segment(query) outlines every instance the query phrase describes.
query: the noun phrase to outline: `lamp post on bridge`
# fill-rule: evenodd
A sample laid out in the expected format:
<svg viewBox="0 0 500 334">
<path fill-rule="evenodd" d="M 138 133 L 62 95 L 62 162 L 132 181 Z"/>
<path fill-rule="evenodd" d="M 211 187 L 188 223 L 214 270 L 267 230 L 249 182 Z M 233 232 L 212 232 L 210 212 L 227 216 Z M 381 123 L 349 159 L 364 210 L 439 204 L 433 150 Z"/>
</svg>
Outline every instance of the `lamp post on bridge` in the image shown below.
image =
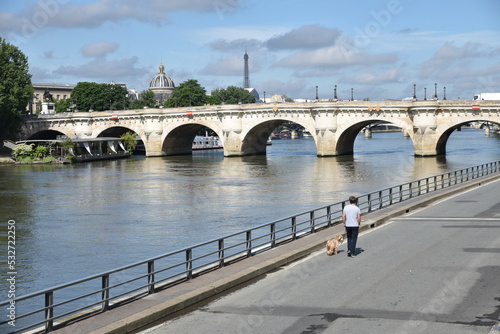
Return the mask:
<svg viewBox="0 0 500 334">
<path fill-rule="evenodd" d="M 316 100 L 319 100 L 318 93 L 318 86 L 316 86 Z"/>
<path fill-rule="evenodd" d="M 337 95 L 337 85 L 335 85 L 334 88 L 334 99 L 335 101 L 338 100 Z"/>
<path fill-rule="evenodd" d="M 413 99 L 416 100 L 416 84 L 413 84 Z"/>
<path fill-rule="evenodd" d="M 434 100 L 438 100 L 437 91 L 437 83 L 435 83 L 435 93 L 433 98 Z"/>
<path fill-rule="evenodd" d="M 424 87 L 424 100 L 427 100 L 426 95 L 426 87 Z"/>
<path fill-rule="evenodd" d="M 354 101 L 353 94 L 353 88 L 351 88 L 351 97 L 350 101 Z"/>
<path fill-rule="evenodd" d="M 443 100 L 446 100 L 446 87 L 443 87 L 444 91 L 444 95 Z"/>
<path fill-rule="evenodd" d="M 266 93 L 264 90 L 264 103 L 266 103 Z"/>
</svg>

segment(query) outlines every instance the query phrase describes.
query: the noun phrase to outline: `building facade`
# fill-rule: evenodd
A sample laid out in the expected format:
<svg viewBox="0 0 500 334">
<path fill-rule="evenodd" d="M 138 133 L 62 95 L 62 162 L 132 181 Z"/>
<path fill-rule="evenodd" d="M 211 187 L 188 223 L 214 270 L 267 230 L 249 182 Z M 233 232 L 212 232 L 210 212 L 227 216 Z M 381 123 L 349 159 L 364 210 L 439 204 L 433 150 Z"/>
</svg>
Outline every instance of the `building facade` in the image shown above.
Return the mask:
<svg viewBox="0 0 500 334">
<path fill-rule="evenodd" d="M 75 86 L 73 85 L 49 84 L 33 84 L 34 91 L 32 100 L 28 103 L 27 110 L 26 108 L 27 113 L 32 114 L 42 111 L 42 103 L 51 100 L 56 101 L 64 99 L 69 99 L 73 90 Z"/>
</svg>

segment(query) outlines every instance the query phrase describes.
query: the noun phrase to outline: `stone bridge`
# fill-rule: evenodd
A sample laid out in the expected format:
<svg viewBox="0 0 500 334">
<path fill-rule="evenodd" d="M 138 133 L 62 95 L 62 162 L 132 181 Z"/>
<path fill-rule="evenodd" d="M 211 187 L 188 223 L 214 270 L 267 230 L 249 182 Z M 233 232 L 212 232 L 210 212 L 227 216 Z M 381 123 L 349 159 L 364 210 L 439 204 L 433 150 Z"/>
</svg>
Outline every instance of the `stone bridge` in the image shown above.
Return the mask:
<svg viewBox="0 0 500 334">
<path fill-rule="evenodd" d="M 222 139 L 225 156 L 237 156 L 265 154 L 267 140 L 275 128 L 286 122 L 294 122 L 302 126 L 311 133 L 315 141 L 318 156 L 352 155 L 356 136 L 364 128 L 375 122 L 387 122 L 402 129 L 412 139 L 415 156 L 429 156 L 445 154 L 447 141 L 451 133 L 466 123 L 477 121 L 500 123 L 500 101 L 467 101 L 463 100 L 449 101 L 429 100 L 424 101 L 336 101 L 324 102 L 234 105 L 222 105 L 184 108 L 147 109 L 99 112 L 83 112 L 33 116 L 27 118 L 22 130 L 21 139 L 54 139 L 59 135 L 65 135 L 73 138 L 118 137 L 126 131 L 133 131 L 141 138 L 145 146 L 147 156 L 156 156 L 190 154 L 192 150 L 192 143 L 198 131 L 204 127 L 210 128 Z"/>
</svg>

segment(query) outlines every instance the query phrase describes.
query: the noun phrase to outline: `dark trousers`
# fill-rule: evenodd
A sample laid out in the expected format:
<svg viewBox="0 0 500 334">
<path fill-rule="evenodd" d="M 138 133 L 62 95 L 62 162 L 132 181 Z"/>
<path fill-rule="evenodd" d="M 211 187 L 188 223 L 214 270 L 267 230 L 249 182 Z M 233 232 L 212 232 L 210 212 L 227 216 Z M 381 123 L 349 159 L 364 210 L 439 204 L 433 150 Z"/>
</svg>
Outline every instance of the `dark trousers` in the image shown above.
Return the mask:
<svg viewBox="0 0 500 334">
<path fill-rule="evenodd" d="M 359 227 L 346 227 L 347 241 L 347 247 L 348 253 L 355 254 L 357 240 L 359 229 Z"/>
</svg>

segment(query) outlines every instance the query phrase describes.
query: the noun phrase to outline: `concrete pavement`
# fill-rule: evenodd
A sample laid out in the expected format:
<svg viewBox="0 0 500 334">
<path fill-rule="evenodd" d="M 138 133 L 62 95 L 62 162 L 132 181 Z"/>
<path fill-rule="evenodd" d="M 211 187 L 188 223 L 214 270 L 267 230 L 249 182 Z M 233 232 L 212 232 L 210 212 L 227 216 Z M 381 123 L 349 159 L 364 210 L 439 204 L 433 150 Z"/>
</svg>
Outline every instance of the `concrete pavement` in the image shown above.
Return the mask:
<svg viewBox="0 0 500 334">
<path fill-rule="evenodd" d="M 456 334 L 487 333 L 497 324 L 500 313 L 500 197 L 500 180 L 438 202 L 427 207 L 393 219 L 379 228 L 371 230 L 360 237 L 358 255 L 353 259 L 346 257 L 345 245 L 337 256 L 327 257 L 322 250 L 247 287 L 217 300 L 193 312 L 143 332 L 143 334 L 190 333 L 365 333 L 377 334 L 396 333 L 452 333 Z"/>
<path fill-rule="evenodd" d="M 447 198 L 463 190 L 463 186 L 423 196 L 376 212 L 364 217 L 363 227 L 365 231 L 388 222 L 392 223 L 363 235 L 359 239 L 360 254 L 353 259 L 346 258 L 345 251 L 334 257 L 327 257 L 323 250 L 325 239 L 344 232 L 342 226 L 334 227 L 226 267 L 195 279 L 61 329 L 54 333 L 128 333 L 198 307 L 202 308 L 148 331 L 150 333 L 192 333 L 197 331 L 228 333 L 335 333 L 350 330 L 355 332 L 378 329 L 382 333 L 445 333 L 487 333 L 500 315 L 498 281 L 500 240 L 495 229 L 500 226 L 499 182 L 487 183 L 496 177 L 490 177 L 468 183 L 464 188 L 475 189 L 457 202 L 446 202 L 412 214 L 417 208 L 425 207 L 438 198 Z M 212 300 L 248 284 L 246 288 L 208 304 Z M 394 221 L 409 210 L 411 214 Z M 306 261 L 293 262 L 310 255 Z M 270 273 L 287 265 L 285 269 Z M 446 331 L 447 326 L 451 326 L 452 331 Z M 265 275 L 269 276 L 253 284 Z"/>
</svg>

